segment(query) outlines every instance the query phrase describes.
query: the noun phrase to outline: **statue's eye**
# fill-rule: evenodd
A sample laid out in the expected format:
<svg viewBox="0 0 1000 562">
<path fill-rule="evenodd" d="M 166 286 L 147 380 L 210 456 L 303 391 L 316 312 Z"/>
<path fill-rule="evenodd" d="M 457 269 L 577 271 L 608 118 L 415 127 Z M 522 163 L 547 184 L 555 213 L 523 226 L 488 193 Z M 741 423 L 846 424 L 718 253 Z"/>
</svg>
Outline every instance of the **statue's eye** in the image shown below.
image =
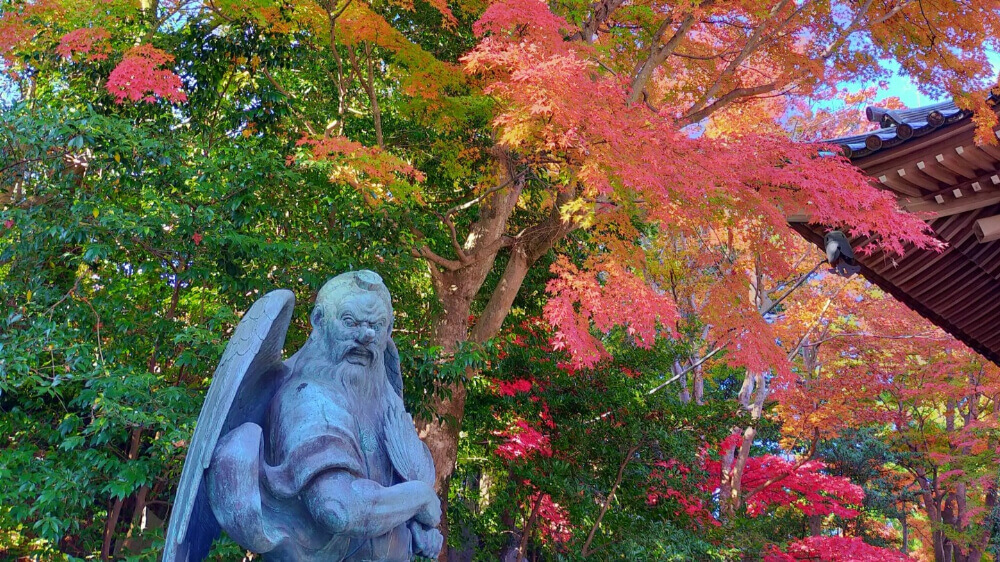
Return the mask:
<svg viewBox="0 0 1000 562">
<path fill-rule="evenodd" d="M 344 324 L 348 327 L 354 327 L 356 326 L 356 322 L 353 317 L 347 316 L 342 319 L 342 320 Z"/>
</svg>

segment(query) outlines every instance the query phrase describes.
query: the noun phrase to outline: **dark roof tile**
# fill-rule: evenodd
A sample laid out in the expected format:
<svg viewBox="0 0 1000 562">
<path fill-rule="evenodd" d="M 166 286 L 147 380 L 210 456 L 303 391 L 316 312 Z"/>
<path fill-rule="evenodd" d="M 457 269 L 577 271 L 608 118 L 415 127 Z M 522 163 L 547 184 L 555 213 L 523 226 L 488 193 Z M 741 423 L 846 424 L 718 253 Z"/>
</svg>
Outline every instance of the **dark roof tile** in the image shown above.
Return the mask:
<svg viewBox="0 0 1000 562">
<path fill-rule="evenodd" d="M 866 115 L 869 121 L 880 123 L 883 128 L 861 134 L 820 141 L 840 146 L 844 154 L 850 158 L 859 158 L 883 149 L 893 147 L 913 138 L 917 138 L 931 132 L 944 125 L 950 124 L 970 116 L 971 112 L 959 109 L 951 100 L 917 108 L 902 110 L 891 110 L 870 106 L 866 110 Z"/>
</svg>

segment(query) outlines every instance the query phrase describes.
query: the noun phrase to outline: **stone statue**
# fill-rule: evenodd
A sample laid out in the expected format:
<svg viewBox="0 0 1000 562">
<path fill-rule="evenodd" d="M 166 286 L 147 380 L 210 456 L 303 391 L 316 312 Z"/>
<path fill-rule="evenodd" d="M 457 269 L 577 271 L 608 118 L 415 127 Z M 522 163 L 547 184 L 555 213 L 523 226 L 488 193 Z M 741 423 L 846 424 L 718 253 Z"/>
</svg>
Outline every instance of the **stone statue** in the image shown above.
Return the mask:
<svg viewBox="0 0 1000 562">
<path fill-rule="evenodd" d="M 313 331 L 303 348 L 283 362 L 281 355 L 295 296 L 288 290 L 273 291 L 256 302 L 239 323 L 223 355 L 201 411 L 181 476 L 163 553 L 163 562 L 201 561 L 222 529 L 243 547 L 278 562 L 407 561 L 418 555 L 436 558 L 442 546 L 440 503 L 433 489 L 434 467 L 429 451 L 418 437 L 411 417 L 404 411 L 399 355 L 391 336 L 393 316 L 390 296 L 380 277 L 370 270 L 345 273 L 328 281 L 319 293 L 311 318 Z"/>
</svg>

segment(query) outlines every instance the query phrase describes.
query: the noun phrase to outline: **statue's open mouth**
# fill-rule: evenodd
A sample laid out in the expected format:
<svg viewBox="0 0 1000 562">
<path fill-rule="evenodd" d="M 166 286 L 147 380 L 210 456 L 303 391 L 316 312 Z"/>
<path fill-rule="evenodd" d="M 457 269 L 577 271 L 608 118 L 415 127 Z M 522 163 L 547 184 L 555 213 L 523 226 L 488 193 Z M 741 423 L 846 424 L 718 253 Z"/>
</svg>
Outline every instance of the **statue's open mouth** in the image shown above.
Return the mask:
<svg viewBox="0 0 1000 562">
<path fill-rule="evenodd" d="M 365 366 L 370 365 L 374 357 L 373 353 L 369 350 L 363 347 L 358 346 L 350 349 L 346 355 L 345 360 L 350 363 L 357 365 Z"/>
</svg>

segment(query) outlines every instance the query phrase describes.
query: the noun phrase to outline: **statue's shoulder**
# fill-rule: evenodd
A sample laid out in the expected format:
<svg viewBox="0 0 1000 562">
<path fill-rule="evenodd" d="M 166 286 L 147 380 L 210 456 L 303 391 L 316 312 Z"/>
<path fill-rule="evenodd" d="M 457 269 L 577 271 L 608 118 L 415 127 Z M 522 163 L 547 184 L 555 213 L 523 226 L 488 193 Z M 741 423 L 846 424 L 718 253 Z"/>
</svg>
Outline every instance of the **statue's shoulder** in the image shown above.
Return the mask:
<svg viewBox="0 0 1000 562">
<path fill-rule="evenodd" d="M 282 418 L 286 420 L 311 420 L 315 422 L 324 421 L 328 424 L 340 422 L 345 424 L 350 421 L 351 417 L 344 404 L 344 397 L 328 384 L 316 380 L 310 376 L 293 375 L 279 387 L 272 400 L 270 411 L 271 419 Z"/>
<path fill-rule="evenodd" d="M 279 496 L 288 497 L 298 493 L 312 477 L 325 470 L 338 469 L 357 475 L 362 474 L 363 459 L 356 422 L 341 404 L 336 393 L 329 386 L 306 377 L 294 375 L 279 388 L 272 401 L 270 412 L 270 438 L 267 444 L 267 456 L 271 464 L 275 465 L 269 475 L 270 486 Z"/>
</svg>

